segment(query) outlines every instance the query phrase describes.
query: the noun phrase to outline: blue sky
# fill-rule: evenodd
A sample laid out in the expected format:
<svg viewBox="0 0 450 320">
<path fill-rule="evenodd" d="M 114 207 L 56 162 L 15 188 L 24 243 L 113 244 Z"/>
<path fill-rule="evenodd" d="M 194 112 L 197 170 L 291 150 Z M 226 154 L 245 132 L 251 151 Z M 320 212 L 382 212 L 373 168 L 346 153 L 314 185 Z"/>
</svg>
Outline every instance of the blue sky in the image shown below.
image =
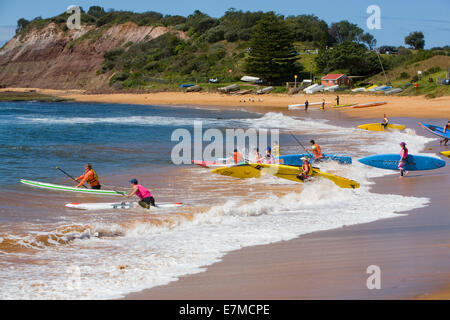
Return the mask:
<svg viewBox="0 0 450 320">
<path fill-rule="evenodd" d="M 42 0 L 24 1 L 0 0 L 0 45 L 13 36 L 17 20 L 22 17 L 30 20 L 38 16 L 45 18 L 54 16 L 64 11 L 71 5 L 78 5 L 87 10 L 91 5 L 99 5 L 107 9 L 112 8 L 119 10 L 129 10 L 137 12 L 152 11 L 173 15 L 177 14 L 186 16 L 197 9 L 214 17 L 220 17 L 229 8 L 247 11 L 273 11 L 285 15 L 314 14 L 328 23 L 336 22 L 344 19 L 356 24 L 368 32 L 374 35 L 377 40 L 378 46 L 385 45 L 404 45 L 404 37 L 411 31 L 422 31 L 425 36 L 426 48 L 448 45 L 450 44 L 450 0 L 322 0 L 318 1 L 292 0 L 224 0 L 220 1 L 208 0 L 167 0 L 163 1 L 145 0 L 110 0 L 106 1 L 64 0 Z M 378 5 L 381 10 L 381 30 L 369 30 L 366 25 L 367 16 L 366 10 L 369 5 Z"/>
</svg>

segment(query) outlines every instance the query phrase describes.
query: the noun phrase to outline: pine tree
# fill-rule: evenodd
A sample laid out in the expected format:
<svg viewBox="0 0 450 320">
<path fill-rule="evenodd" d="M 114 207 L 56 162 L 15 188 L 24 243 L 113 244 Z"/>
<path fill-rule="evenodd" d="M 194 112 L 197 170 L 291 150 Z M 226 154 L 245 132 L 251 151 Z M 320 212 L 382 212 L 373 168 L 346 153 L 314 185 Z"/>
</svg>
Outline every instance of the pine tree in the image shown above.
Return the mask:
<svg viewBox="0 0 450 320">
<path fill-rule="evenodd" d="M 287 25 L 282 16 L 276 16 L 273 12 L 269 12 L 256 24 L 250 40 L 250 52 L 246 62 L 245 69 L 248 74 L 253 76 L 257 76 L 269 83 L 279 83 L 283 80 L 291 79 L 299 70 L 295 68 L 295 56 L 293 42 L 293 38 L 290 29 Z"/>
</svg>

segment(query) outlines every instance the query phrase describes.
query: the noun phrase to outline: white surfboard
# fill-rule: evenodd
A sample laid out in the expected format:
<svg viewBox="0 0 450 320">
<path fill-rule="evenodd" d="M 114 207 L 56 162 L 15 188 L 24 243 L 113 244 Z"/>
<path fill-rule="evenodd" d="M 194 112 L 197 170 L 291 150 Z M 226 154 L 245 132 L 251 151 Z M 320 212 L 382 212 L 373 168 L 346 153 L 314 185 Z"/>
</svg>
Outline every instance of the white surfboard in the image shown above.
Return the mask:
<svg viewBox="0 0 450 320">
<path fill-rule="evenodd" d="M 64 206 L 74 209 L 85 210 L 97 210 L 120 209 L 132 209 L 136 206 L 138 202 L 134 201 L 122 201 L 124 202 L 106 203 L 69 203 Z M 150 210 L 159 209 L 170 208 L 174 208 L 183 206 L 183 203 L 173 202 L 174 203 L 166 202 L 161 203 L 156 203 L 156 207 L 150 207 Z"/>
</svg>

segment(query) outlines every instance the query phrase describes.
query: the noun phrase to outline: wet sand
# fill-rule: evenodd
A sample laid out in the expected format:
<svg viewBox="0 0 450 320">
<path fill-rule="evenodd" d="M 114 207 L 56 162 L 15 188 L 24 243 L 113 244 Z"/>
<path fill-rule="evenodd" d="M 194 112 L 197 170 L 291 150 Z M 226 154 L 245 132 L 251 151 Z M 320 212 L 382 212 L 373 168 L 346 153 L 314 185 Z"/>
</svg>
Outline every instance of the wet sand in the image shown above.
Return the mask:
<svg viewBox="0 0 450 320">
<path fill-rule="evenodd" d="M 374 179 L 376 183 L 372 188 L 373 192 L 388 194 L 397 194 L 430 198 L 430 204 L 426 207 L 399 214 L 398 218 L 389 219 L 304 235 L 296 239 L 267 245 L 249 247 L 227 254 L 221 261 L 205 268 L 205 272 L 181 277 L 177 282 L 127 295 L 124 299 L 450 299 L 449 283 L 450 275 L 450 215 L 448 211 L 450 204 L 448 193 L 450 186 L 450 168 L 447 166 L 437 170 L 421 172 L 412 172 L 405 178 L 401 178 L 396 174 Z M 378 265 L 381 270 L 381 289 L 368 290 L 366 284 L 369 275 L 366 271 L 369 265 Z M 428 153 L 435 153 L 442 150 L 436 141 L 427 146 Z M 420 129 L 415 120 L 410 120 L 406 124 L 420 133 Z"/>
</svg>

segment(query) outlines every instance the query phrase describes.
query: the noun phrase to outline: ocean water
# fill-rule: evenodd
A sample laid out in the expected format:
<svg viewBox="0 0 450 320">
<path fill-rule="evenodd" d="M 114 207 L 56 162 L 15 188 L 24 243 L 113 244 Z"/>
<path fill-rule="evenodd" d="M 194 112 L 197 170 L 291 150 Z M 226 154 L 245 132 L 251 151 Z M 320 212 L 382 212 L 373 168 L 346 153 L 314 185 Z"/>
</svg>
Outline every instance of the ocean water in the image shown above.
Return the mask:
<svg viewBox="0 0 450 320">
<path fill-rule="evenodd" d="M 419 154 L 431 139 L 418 135 L 411 128 L 401 132 L 369 132 L 351 127 L 334 125 L 325 120 L 289 116 L 274 112 L 258 114 L 241 110 L 75 103 L 0 103 L 0 270 L 0 299 L 104 299 L 121 297 L 128 293 L 176 281 L 179 276 L 200 272 L 229 252 L 243 247 L 291 239 L 307 233 L 393 217 L 402 212 L 427 205 L 429 199 L 396 195 L 381 195 L 370 192 L 371 178 L 395 173 L 365 166 L 356 161 L 358 157 L 379 153 L 397 153 L 399 141 L 406 141 L 411 154 Z M 170 141 L 171 133 L 178 127 L 192 131 L 194 121 L 202 121 L 204 128 L 280 129 L 282 154 L 303 152 L 288 133 L 293 130 L 305 145 L 313 137 L 325 152 L 352 156 L 354 161 L 349 167 L 332 162 L 321 164 L 321 170 L 359 181 L 362 187 L 355 190 L 341 189 L 328 180 L 315 180 L 309 183 L 301 184 L 269 176 L 243 180 L 215 175 L 203 168 L 189 165 L 175 166 L 170 159 L 170 152 L 175 143 Z M 91 162 L 100 174 L 102 184 L 126 188 L 128 179 L 136 177 L 150 187 L 157 201 L 179 201 L 186 204 L 181 208 L 148 212 L 143 209 L 123 210 L 79 211 L 66 208 L 64 204 L 70 202 L 108 202 L 111 198 L 61 193 L 31 188 L 18 183 L 20 178 L 72 185 L 72 181 L 55 169 L 57 165 L 75 176 L 82 173 L 85 162 Z"/>
</svg>

